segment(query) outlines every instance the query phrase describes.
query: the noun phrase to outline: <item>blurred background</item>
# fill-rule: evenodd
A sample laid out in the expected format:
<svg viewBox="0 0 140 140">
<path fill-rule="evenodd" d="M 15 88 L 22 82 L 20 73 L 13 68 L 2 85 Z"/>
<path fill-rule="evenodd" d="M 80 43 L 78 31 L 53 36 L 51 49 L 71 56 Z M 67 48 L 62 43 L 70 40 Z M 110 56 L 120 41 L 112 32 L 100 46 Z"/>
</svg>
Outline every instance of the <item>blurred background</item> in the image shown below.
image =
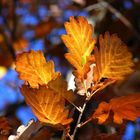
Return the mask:
<svg viewBox="0 0 140 140">
<path fill-rule="evenodd" d="M 56 71 L 61 71 L 63 77 L 67 79 L 69 83 L 69 88 L 75 89 L 72 74 L 72 68 L 68 62 L 64 58 L 64 54 L 67 50 L 60 38 L 61 35 L 66 33 L 64 26 L 64 22 L 68 21 L 70 16 L 85 16 L 91 25 L 92 24 L 94 28 L 94 37 L 107 31 L 111 33 L 117 33 L 118 35 L 128 46 L 133 55 L 133 60 L 135 64 L 135 72 L 131 75 L 123 82 L 108 87 L 96 96 L 94 102 L 93 101 L 88 104 L 85 114 L 82 119 L 88 118 L 90 114 L 99 102 L 108 100 L 114 97 L 136 93 L 140 92 L 140 0 L 105 0 L 107 1 L 99 0 L 0 0 L 0 116 L 5 116 L 13 130 L 16 130 L 19 125 L 28 123 L 28 121 L 32 118 L 36 119 L 31 110 L 25 103 L 24 99 L 20 93 L 19 88 L 22 83 L 14 69 L 15 67 L 14 63 L 17 54 L 33 49 L 34 50 L 39 50 L 43 51 L 46 58 L 46 60 L 52 59 L 55 63 Z M 140 140 L 140 118 L 135 122 L 128 122 L 120 127 L 115 127 L 111 125 L 104 125 L 100 126 L 90 123 L 78 131 L 77 138 L 79 140 L 94 140 L 107 139 L 109 140 L 117 138 L 116 140 Z M 59 133 L 58 136 L 54 136 L 59 138 Z"/>
</svg>

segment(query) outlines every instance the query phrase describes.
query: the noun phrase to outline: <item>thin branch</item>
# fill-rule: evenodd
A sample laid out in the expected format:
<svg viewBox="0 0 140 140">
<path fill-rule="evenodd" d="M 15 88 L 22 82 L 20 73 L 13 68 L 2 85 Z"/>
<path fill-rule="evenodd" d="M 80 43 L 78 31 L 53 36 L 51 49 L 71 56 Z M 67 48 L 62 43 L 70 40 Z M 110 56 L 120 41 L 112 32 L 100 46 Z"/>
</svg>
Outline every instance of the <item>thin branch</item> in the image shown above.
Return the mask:
<svg viewBox="0 0 140 140">
<path fill-rule="evenodd" d="M 35 134 L 42 126 L 39 122 L 35 122 L 33 121 L 27 129 L 19 136 L 18 140 L 26 140 L 30 139 L 31 135 L 34 133 Z"/>
<path fill-rule="evenodd" d="M 140 41 L 140 36 L 136 29 L 135 29 L 130 21 L 120 12 L 116 9 L 110 4 L 107 2 L 103 0 L 98 0 L 98 3 L 91 5 L 85 8 L 85 10 L 89 11 L 87 12 L 94 10 L 98 10 L 104 8 L 105 8 L 115 15 L 126 27 L 132 30 L 138 40 Z"/>
<path fill-rule="evenodd" d="M 101 90 L 101 88 L 98 88 L 98 89 L 91 93 L 89 97 L 85 99 L 88 101 L 91 99 L 94 94 Z"/>
<path fill-rule="evenodd" d="M 123 15 L 122 14 L 121 12 L 120 12 L 111 5 L 108 3 L 102 0 L 98 0 L 101 5 L 106 8 L 112 13 L 119 19 L 121 19 L 119 20 L 123 22 L 122 23 L 126 26 L 131 29 L 133 29 L 133 26 L 127 18 Z"/>
<path fill-rule="evenodd" d="M 79 124 L 79 128 L 83 127 L 85 125 L 93 119 L 91 118 L 85 121 L 86 122 L 82 122 Z"/>
<path fill-rule="evenodd" d="M 87 104 L 87 103 L 86 101 L 81 109 L 80 116 L 79 114 L 78 120 L 76 124 L 76 126 L 72 135 L 71 136 L 73 140 L 74 140 L 75 135 L 79 127 L 80 122 L 85 109 Z"/>
<path fill-rule="evenodd" d="M 81 107 L 78 107 L 72 102 L 69 103 L 74 106 L 80 113 L 81 111 Z"/>
</svg>

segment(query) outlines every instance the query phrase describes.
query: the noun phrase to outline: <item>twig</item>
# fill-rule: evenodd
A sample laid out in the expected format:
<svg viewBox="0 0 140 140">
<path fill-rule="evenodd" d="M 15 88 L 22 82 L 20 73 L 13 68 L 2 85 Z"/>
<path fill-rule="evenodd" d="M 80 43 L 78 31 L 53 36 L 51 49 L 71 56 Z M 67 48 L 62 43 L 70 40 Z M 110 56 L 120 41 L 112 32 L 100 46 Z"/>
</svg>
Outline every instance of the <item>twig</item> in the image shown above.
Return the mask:
<svg viewBox="0 0 140 140">
<path fill-rule="evenodd" d="M 93 119 L 91 118 L 87 120 L 86 121 L 79 124 L 79 128 L 83 127 L 85 125 Z"/>
<path fill-rule="evenodd" d="M 81 112 L 81 108 L 76 106 L 74 103 L 70 102 L 79 112 Z"/>
<path fill-rule="evenodd" d="M 78 128 L 79 128 L 79 125 L 83 114 L 87 104 L 87 103 L 86 101 L 81 109 L 80 116 L 79 114 L 78 120 L 76 124 L 76 126 L 72 135 L 71 136 L 73 140 L 74 140 L 74 138 Z"/>
<path fill-rule="evenodd" d="M 8 139 L 9 140 L 13 139 L 20 140 L 29 140 L 30 139 L 32 134 L 35 134 L 38 130 L 39 132 L 39 128 L 40 129 L 44 126 L 39 123 L 41 122 L 35 122 L 34 120 L 30 120 L 27 126 L 22 125 L 18 127 L 20 128 L 17 129 L 17 134 L 15 135 L 10 135 Z"/>
<path fill-rule="evenodd" d="M 85 100 L 89 101 L 95 93 L 96 93 L 102 89 L 100 88 L 98 88 L 98 89 L 91 93 L 90 96 Z"/>
<path fill-rule="evenodd" d="M 106 8 L 107 9 L 117 17 L 126 27 L 132 30 L 139 41 L 140 41 L 140 36 L 136 29 L 135 29 L 130 21 L 120 12 L 116 9 L 110 4 L 107 2 L 103 0 L 98 0 L 98 3 L 91 5 L 85 8 L 85 10 L 89 11 L 94 10 L 103 9 L 101 8 Z"/>
<path fill-rule="evenodd" d="M 133 29 L 133 26 L 127 18 L 123 15 L 122 14 L 121 12 L 120 12 L 108 3 L 102 0 L 98 0 L 102 6 L 106 8 L 112 13 L 119 19 L 121 19 L 119 20 L 123 22 L 122 23 L 126 26 L 131 29 Z"/>
<path fill-rule="evenodd" d="M 18 140 L 26 140 L 30 139 L 30 138 L 32 134 L 37 132 L 42 126 L 39 122 L 35 122 L 33 121 L 29 127 L 19 136 Z"/>
</svg>

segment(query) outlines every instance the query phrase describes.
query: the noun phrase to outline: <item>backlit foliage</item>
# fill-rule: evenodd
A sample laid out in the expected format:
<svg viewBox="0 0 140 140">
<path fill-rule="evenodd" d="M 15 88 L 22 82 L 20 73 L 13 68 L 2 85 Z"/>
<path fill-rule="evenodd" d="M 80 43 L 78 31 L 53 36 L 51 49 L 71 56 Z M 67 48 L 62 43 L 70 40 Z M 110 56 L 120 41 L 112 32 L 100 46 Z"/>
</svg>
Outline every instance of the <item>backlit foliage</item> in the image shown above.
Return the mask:
<svg viewBox="0 0 140 140">
<path fill-rule="evenodd" d="M 25 81 L 21 88 L 22 94 L 25 98 L 26 103 L 31 107 L 34 113 L 40 122 L 44 124 L 48 124 L 52 126 L 67 126 L 64 129 L 64 138 L 69 137 L 72 139 L 74 139 L 78 127 L 82 126 L 88 122 L 94 119 L 98 119 L 98 123 L 101 124 L 105 122 L 110 119 L 110 116 L 114 116 L 112 122 L 119 124 L 123 123 L 123 120 L 127 120 L 134 121 L 140 116 L 140 94 L 135 94 L 117 98 L 114 98 L 109 101 L 109 103 L 105 102 L 101 102 L 98 107 L 93 114 L 85 123 L 81 123 L 81 117 L 88 101 L 94 98 L 94 93 L 104 88 L 114 82 L 120 80 L 124 80 L 127 75 L 133 72 L 132 68 L 134 65 L 132 59 L 132 55 L 125 44 L 121 41 L 119 37 L 115 34 L 111 35 L 107 32 L 99 37 L 99 48 L 95 46 L 95 38 L 93 38 L 93 28 L 84 17 L 79 17 L 75 20 L 73 16 L 70 18 L 70 22 L 66 22 L 65 26 L 67 34 L 66 35 L 62 35 L 62 39 L 68 49 L 68 53 L 65 54 L 66 59 L 71 63 L 74 68 L 75 82 L 77 87 L 74 94 L 72 90 L 67 91 L 67 82 L 62 79 L 61 73 L 55 71 L 54 62 L 51 60 L 47 62 L 41 51 L 32 51 L 23 53 L 18 55 L 16 61 L 16 70 L 19 74 L 20 79 Z M 71 105 L 72 105 L 79 111 L 80 115 L 78 120 L 78 124 L 75 126 L 73 134 L 72 133 L 71 137 L 69 133 L 72 120 L 72 115 L 75 113 L 70 108 L 66 108 Z M 79 99 L 75 97 L 76 93 L 85 96 L 83 106 L 76 106 L 76 102 Z M 66 100 L 69 102 L 66 104 Z M 73 114 L 69 113 L 72 112 Z"/>
<path fill-rule="evenodd" d="M 69 53 L 65 54 L 66 59 L 74 66 L 76 70 L 75 74 L 78 78 L 82 78 L 83 79 L 87 72 L 88 72 L 89 68 L 90 61 L 92 58 L 91 52 L 93 51 L 95 43 L 95 38 L 92 37 L 93 33 L 93 29 L 92 27 L 87 21 L 84 17 L 78 17 L 77 21 L 76 19 L 75 21 L 74 17 L 70 17 L 70 22 L 66 22 L 65 24 L 66 32 L 67 30 L 67 35 L 62 35 L 62 39 L 66 45 L 69 51 Z"/>
<path fill-rule="evenodd" d="M 109 117 L 111 113 L 111 110 L 114 114 L 113 117 L 113 121 L 116 123 L 121 124 L 123 121 L 123 119 L 133 121 L 135 121 L 137 117 L 140 117 L 140 109 L 139 111 L 140 105 L 140 94 L 135 94 L 131 95 L 122 97 L 114 98 L 109 101 L 109 103 L 103 102 L 100 103 L 98 108 L 96 110 L 92 117 L 93 119 L 97 118 L 99 123 L 100 124 L 104 123 Z"/>
<path fill-rule="evenodd" d="M 110 80 L 109 82 L 112 81 L 120 80 L 126 77 L 124 76 L 131 73 L 132 73 L 132 66 L 134 66 L 133 62 L 132 61 L 132 55 L 128 50 L 127 46 L 118 38 L 116 34 L 110 35 L 107 31 L 104 36 L 100 35 L 99 40 L 100 47 L 99 48 L 95 47 L 94 53 L 96 64 L 94 71 L 94 83 L 97 84 L 101 82 L 99 81 L 103 78 L 106 78 Z"/>
<path fill-rule="evenodd" d="M 50 124 L 54 125 L 58 125 L 59 124 L 64 125 L 68 124 L 73 120 L 71 119 L 67 119 L 69 111 L 65 109 L 65 101 L 62 95 L 61 96 L 61 92 L 57 92 L 51 88 L 47 88 L 47 86 L 40 86 L 39 89 L 33 89 L 27 86 L 22 86 L 21 91 L 23 95 L 24 96 L 27 103 L 28 104 L 31 106 L 34 113 L 41 122 Z"/>
<path fill-rule="evenodd" d="M 32 50 L 28 53 L 26 53 L 26 52 L 17 56 L 16 65 L 16 71 L 19 72 L 19 77 L 23 80 L 25 80 L 25 82 L 30 84 L 30 86 L 34 88 L 38 88 L 39 85 L 43 85 L 46 84 L 53 79 L 55 79 L 60 73 L 54 71 L 54 62 L 52 61 L 48 61 L 47 63 L 44 57 L 42 52 L 40 51 L 36 52 Z"/>
</svg>

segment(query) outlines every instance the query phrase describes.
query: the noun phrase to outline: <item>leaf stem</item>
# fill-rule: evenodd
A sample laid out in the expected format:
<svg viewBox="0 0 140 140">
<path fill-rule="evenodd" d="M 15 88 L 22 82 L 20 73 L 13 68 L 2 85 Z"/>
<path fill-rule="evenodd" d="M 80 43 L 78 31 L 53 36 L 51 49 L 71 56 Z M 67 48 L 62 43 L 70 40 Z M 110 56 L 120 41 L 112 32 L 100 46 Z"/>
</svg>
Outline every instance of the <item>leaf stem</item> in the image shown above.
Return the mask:
<svg viewBox="0 0 140 140">
<path fill-rule="evenodd" d="M 81 112 L 80 112 L 76 126 L 72 135 L 71 136 L 73 140 L 74 140 L 75 135 L 79 127 L 79 126 L 82 116 L 87 104 L 87 103 L 86 101 L 81 109 Z"/>
</svg>

